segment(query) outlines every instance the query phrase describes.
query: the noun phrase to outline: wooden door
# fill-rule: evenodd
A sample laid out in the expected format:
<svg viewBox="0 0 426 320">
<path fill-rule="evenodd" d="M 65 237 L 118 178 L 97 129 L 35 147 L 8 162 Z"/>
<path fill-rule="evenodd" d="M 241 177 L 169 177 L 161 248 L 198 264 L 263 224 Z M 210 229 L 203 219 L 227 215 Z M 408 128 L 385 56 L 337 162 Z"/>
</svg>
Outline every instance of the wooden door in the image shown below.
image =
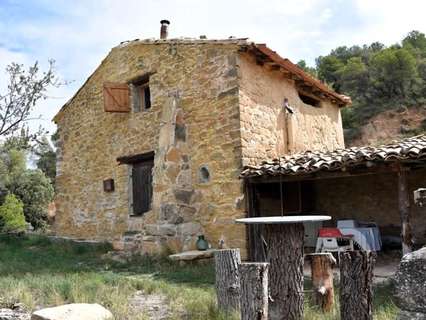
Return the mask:
<svg viewBox="0 0 426 320">
<path fill-rule="evenodd" d="M 153 190 L 152 187 L 152 177 L 153 161 L 144 161 L 133 164 L 132 169 L 132 176 L 133 198 L 133 215 L 141 215 L 146 212 L 150 210 Z"/>
</svg>

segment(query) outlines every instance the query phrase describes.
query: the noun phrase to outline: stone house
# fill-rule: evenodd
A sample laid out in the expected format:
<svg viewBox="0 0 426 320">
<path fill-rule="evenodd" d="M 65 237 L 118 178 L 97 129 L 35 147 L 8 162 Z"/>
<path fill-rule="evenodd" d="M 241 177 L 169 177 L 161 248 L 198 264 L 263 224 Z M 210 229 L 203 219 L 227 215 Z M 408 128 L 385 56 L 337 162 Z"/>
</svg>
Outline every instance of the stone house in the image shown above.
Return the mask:
<svg viewBox="0 0 426 320">
<path fill-rule="evenodd" d="M 122 43 L 112 50 L 69 102 L 64 105 L 54 119 L 58 127 L 59 139 L 55 202 L 57 207 L 54 229 L 57 235 L 72 238 L 111 241 L 116 248 L 137 250 L 150 253 L 165 250 L 177 252 L 193 249 L 198 235 L 203 234 L 213 247 L 222 246 L 246 248 L 246 231 L 244 226 L 234 224 L 234 219 L 246 215 L 247 200 L 244 196 L 244 181 L 239 177 L 243 167 L 263 160 L 310 149 L 331 150 L 344 146 L 340 109 L 349 103 L 346 97 L 339 95 L 263 44 L 257 44 L 245 39 L 210 40 L 206 39 L 167 39 L 164 35 L 161 39 L 134 40 Z"/>
</svg>

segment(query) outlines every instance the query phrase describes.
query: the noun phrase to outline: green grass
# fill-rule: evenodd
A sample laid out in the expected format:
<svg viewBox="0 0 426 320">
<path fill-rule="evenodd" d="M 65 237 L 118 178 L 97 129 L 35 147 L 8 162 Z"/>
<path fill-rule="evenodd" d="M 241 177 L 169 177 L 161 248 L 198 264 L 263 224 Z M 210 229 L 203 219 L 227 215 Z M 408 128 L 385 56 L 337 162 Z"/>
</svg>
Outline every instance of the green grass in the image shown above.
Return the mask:
<svg viewBox="0 0 426 320">
<path fill-rule="evenodd" d="M 211 265 L 182 267 L 163 258 L 138 257 L 125 264 L 104 260 L 100 257 L 111 248 L 107 245 L 90 246 L 63 241 L 54 243 L 46 237 L 38 236 L 12 237 L 0 235 L 0 306 L 18 302 L 24 303 L 31 310 L 42 307 L 75 302 L 99 303 L 111 310 L 117 320 L 132 319 L 140 320 L 148 319 L 146 314 L 137 314 L 130 308 L 129 299 L 138 290 L 142 290 L 146 293 L 158 293 L 165 296 L 172 312 L 172 319 L 229 320 L 238 319 L 237 315 L 227 316 L 220 313 L 215 306 L 214 271 Z M 379 287 L 377 291 L 375 302 L 375 320 L 395 319 L 397 310 L 390 297 L 388 287 Z M 307 302 L 305 308 L 305 319 L 338 319 L 338 309 L 325 317 Z"/>
</svg>

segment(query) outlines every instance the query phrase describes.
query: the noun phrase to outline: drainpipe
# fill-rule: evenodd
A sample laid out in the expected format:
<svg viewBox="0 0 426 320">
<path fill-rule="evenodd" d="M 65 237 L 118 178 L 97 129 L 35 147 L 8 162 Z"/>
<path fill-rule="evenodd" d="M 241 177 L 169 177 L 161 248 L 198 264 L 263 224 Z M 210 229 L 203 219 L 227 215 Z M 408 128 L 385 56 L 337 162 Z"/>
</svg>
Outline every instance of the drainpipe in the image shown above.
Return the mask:
<svg viewBox="0 0 426 320">
<path fill-rule="evenodd" d="M 292 115 L 296 112 L 295 111 L 289 104 L 288 98 L 284 98 L 283 106 L 285 114 L 285 118 L 286 136 L 286 145 L 287 153 L 290 154 L 292 153 L 292 146 L 291 139 L 294 138 L 290 136 L 290 128 Z"/>
</svg>

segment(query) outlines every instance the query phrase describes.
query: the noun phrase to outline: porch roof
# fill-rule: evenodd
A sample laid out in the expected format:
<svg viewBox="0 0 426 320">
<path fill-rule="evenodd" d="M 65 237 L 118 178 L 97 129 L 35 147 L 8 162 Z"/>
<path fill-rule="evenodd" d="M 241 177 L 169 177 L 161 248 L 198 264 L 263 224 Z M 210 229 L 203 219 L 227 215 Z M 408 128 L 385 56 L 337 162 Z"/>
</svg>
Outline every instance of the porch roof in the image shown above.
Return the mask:
<svg viewBox="0 0 426 320">
<path fill-rule="evenodd" d="M 426 164 L 426 135 L 419 135 L 376 147 L 368 146 L 339 149 L 332 151 L 309 151 L 262 162 L 260 165 L 250 166 L 245 166 L 242 171 L 241 178 L 276 176 L 302 176 L 325 171 L 345 171 L 348 169 L 361 166 L 366 167 L 373 167 L 378 163 L 422 163 Z"/>
</svg>

